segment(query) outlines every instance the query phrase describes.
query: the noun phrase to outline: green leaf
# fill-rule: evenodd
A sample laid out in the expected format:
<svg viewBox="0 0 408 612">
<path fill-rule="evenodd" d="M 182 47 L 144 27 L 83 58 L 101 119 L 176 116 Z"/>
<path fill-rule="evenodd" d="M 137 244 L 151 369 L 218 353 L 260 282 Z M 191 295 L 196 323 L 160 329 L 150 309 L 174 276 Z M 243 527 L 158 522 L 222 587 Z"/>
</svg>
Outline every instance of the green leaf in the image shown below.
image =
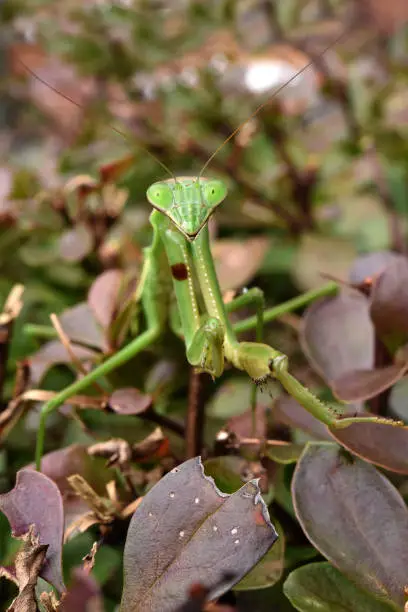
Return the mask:
<svg viewBox="0 0 408 612">
<path fill-rule="evenodd" d="M 283 572 L 285 561 L 285 536 L 281 525 L 273 518 L 273 523 L 278 534 L 279 538 L 275 544 L 257 564 L 234 588 L 235 591 L 241 591 L 265 589 L 274 585 L 280 580 Z"/>
<path fill-rule="evenodd" d="M 233 493 L 244 484 L 244 481 L 241 474 L 248 463 L 243 459 L 235 456 L 225 456 L 206 460 L 204 463 L 205 473 L 213 478 L 218 488 L 224 492 L 229 494 Z"/>
<path fill-rule="evenodd" d="M 389 612 L 396 609 L 391 603 L 382 602 L 371 595 L 359 589 L 336 569 L 328 563 L 312 563 L 297 569 L 292 572 L 284 583 L 284 592 L 296 609 L 302 612 L 356 612 Z"/>
<path fill-rule="evenodd" d="M 225 419 L 242 414 L 250 407 L 252 382 L 249 379 L 234 377 L 220 386 L 214 396 L 207 409 L 207 415 L 216 418 Z"/>
</svg>

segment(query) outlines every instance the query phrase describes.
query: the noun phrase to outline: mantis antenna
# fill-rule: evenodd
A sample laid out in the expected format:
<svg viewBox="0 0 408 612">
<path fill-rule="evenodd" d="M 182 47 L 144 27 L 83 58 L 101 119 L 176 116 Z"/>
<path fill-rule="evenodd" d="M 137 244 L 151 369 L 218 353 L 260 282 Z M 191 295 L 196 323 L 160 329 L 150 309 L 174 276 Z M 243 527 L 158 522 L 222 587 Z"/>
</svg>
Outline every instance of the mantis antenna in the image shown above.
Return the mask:
<svg viewBox="0 0 408 612">
<path fill-rule="evenodd" d="M 253 118 L 278 95 L 285 88 L 314 64 L 314 59 L 312 59 L 307 63 L 301 69 L 289 78 L 288 80 L 278 87 L 268 99 L 262 103 L 250 114 L 248 118 L 232 131 L 228 137 L 223 141 L 211 155 L 205 163 L 200 172 L 198 178 L 200 179 L 206 169 L 214 158 L 231 139 Z M 343 30 L 331 43 L 327 45 L 320 55 L 321 58 L 323 56 L 344 37 L 348 34 L 348 30 Z"/>
<path fill-rule="evenodd" d="M 84 110 L 84 106 L 66 94 L 60 91 L 37 74 L 22 60 L 18 58 L 18 60 L 25 70 L 41 83 L 62 98 L 68 101 L 82 110 Z M 168 167 L 146 147 L 140 144 L 133 142 L 126 133 L 117 128 L 109 122 L 109 127 L 128 142 L 132 144 L 136 144 L 138 148 L 142 149 L 164 169 L 173 179 L 176 183 L 178 182 L 176 177 Z"/>
</svg>

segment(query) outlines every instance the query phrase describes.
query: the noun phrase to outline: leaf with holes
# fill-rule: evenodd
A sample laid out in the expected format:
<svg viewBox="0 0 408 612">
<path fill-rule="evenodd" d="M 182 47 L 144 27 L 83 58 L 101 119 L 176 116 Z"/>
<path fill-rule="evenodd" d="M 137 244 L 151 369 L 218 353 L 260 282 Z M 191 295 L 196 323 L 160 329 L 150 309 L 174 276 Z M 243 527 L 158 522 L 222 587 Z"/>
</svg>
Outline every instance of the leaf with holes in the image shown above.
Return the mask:
<svg viewBox="0 0 408 612">
<path fill-rule="evenodd" d="M 133 515 L 126 541 L 124 557 L 124 587 L 120 612 L 136 612 L 144 610 L 163 612 L 174 610 L 187 601 L 190 584 L 199 583 L 209 590 L 209 600 L 217 597 L 237 583 L 265 555 L 277 538 L 276 532 L 270 521 L 267 509 L 261 497 L 256 481 L 250 481 L 230 496 L 219 491 L 211 478 L 206 476 L 200 458 L 195 458 L 185 462 L 161 479 L 144 498 Z"/>
<path fill-rule="evenodd" d="M 309 443 L 297 465 L 292 483 L 292 494 L 296 515 L 305 533 L 314 546 L 346 576 L 363 588 L 400 606 L 404 603 L 404 589 L 408 582 L 408 549 L 406 545 L 408 537 L 408 510 L 400 494 L 386 478 L 372 466 L 349 454 L 334 444 L 320 443 Z"/>
</svg>

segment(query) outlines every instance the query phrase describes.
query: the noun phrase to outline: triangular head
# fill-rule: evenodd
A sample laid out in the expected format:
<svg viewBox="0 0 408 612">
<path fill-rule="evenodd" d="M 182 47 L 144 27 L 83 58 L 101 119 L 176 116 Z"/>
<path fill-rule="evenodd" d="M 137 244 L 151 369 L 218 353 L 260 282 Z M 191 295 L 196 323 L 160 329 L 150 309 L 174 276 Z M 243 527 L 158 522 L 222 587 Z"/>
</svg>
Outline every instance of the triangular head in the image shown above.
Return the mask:
<svg viewBox="0 0 408 612">
<path fill-rule="evenodd" d="M 179 177 L 156 182 L 147 189 L 147 198 L 154 208 L 167 216 L 188 240 L 193 241 L 216 208 L 225 198 L 227 194 L 227 186 L 220 180 L 189 176 L 191 177 Z"/>
</svg>

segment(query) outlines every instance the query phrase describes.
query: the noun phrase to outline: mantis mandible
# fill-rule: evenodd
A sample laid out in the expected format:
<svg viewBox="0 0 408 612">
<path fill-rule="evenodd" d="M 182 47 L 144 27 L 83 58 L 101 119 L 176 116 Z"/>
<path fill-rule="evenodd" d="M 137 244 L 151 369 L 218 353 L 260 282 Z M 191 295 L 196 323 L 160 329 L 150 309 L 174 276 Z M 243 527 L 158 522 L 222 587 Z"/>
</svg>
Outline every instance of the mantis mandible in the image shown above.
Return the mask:
<svg viewBox="0 0 408 612">
<path fill-rule="evenodd" d="M 83 377 L 65 388 L 42 406 L 37 437 L 36 466 L 40 471 L 44 446 L 47 417 L 70 398 L 140 353 L 157 341 L 168 324 L 185 343 L 187 361 L 194 367 L 216 378 L 221 377 L 226 362 L 248 374 L 256 386 L 263 387 L 272 379 L 278 380 L 286 391 L 316 418 L 330 427 L 343 428 L 357 422 L 394 422 L 371 416 L 341 417 L 341 411 L 322 401 L 289 373 L 287 356 L 278 350 L 261 342 L 264 298 L 260 289 L 252 288 L 225 305 L 223 300 L 210 247 L 208 221 L 227 196 L 227 189 L 224 181 L 205 177 L 203 173 L 215 155 L 253 117 L 268 103 L 270 98 L 256 109 L 246 121 L 236 128 L 207 161 L 198 176 L 175 176 L 158 160 L 170 175 L 169 179 L 156 182 L 147 189 L 147 198 L 153 208 L 150 218 L 153 234 L 151 245 L 144 250 L 144 261 L 141 276 L 134 295 L 135 302 L 141 305 L 146 321 L 146 329 L 127 345 Z M 256 342 L 240 342 L 227 315 L 231 312 L 249 304 L 257 307 Z M 38 79 L 57 93 L 78 106 L 79 104 L 44 81 L 25 64 L 26 69 Z M 274 92 L 273 97 L 313 64 L 311 60 L 300 71 Z M 171 316 L 170 302 L 173 292 L 176 298 L 178 316 Z M 203 299 L 204 309 L 200 311 L 197 287 Z M 344 33 L 327 47 L 323 54 L 342 37 Z M 255 404 L 255 393 L 251 396 Z"/>
</svg>

